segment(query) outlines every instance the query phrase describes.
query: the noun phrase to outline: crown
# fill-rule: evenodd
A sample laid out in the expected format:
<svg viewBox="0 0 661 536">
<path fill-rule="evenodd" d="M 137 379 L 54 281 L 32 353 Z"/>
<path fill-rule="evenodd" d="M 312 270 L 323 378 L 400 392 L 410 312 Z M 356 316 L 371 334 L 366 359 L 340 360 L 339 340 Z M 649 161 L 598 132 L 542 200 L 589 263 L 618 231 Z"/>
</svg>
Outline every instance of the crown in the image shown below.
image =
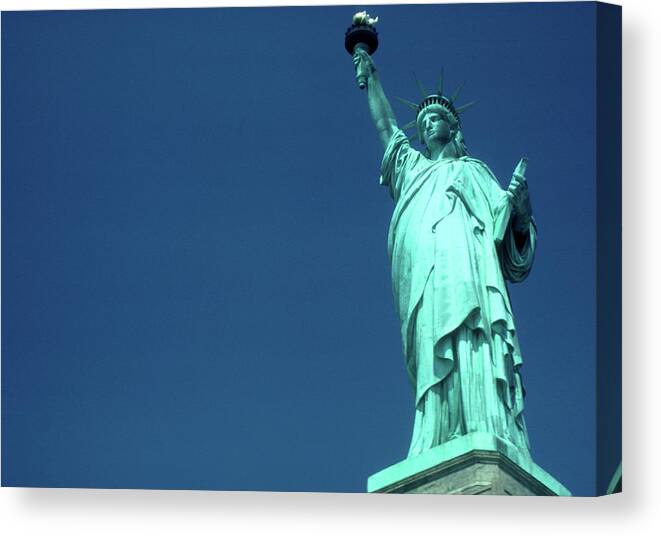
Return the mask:
<svg viewBox="0 0 661 536">
<path fill-rule="evenodd" d="M 416 121 L 427 108 L 433 105 L 436 105 L 441 107 L 450 115 L 454 117 L 458 124 L 461 124 L 459 114 L 451 99 L 439 93 L 429 95 L 417 106 Z"/>
<path fill-rule="evenodd" d="M 422 139 L 419 122 L 425 114 L 426 110 L 431 107 L 435 108 L 440 107 L 447 114 L 456 120 L 458 126 L 461 127 L 461 121 L 460 114 L 475 104 L 476 100 L 460 106 L 455 106 L 455 103 L 465 85 L 465 81 L 448 97 L 443 94 L 443 71 L 441 71 L 438 86 L 435 93 L 429 93 L 415 75 L 413 74 L 419 89 L 423 100 L 418 104 L 403 98 L 398 97 L 396 98 L 414 110 L 416 114 L 414 120 L 404 125 L 403 130 L 407 130 L 416 127 L 417 132 L 408 137 L 412 139 L 418 138 Z"/>
</svg>

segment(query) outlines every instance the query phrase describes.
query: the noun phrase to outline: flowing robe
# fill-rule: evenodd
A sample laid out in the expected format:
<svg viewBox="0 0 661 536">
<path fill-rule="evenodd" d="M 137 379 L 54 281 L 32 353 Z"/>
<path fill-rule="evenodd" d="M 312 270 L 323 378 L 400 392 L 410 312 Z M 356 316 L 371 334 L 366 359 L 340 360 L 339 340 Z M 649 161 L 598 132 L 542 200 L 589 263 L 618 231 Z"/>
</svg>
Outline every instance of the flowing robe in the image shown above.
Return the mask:
<svg viewBox="0 0 661 536">
<path fill-rule="evenodd" d="M 432 161 L 413 148 L 401 130 L 396 129 L 386 149 L 381 168 L 381 184 L 388 186 L 395 204 L 388 235 L 388 250 L 391 261 L 393 292 L 401 323 L 401 332 L 407 372 L 415 393 L 416 415 L 409 457 L 463 434 L 480 431 L 493 433 L 528 454 L 528 439 L 522 412 L 524 392 L 519 371 L 522 362 L 505 278 L 516 283 L 527 276 L 534 258 L 536 230 L 532 221 L 524 243 L 518 245 L 511 227 L 511 206 L 504 191 L 485 163 L 469 157 Z"/>
</svg>

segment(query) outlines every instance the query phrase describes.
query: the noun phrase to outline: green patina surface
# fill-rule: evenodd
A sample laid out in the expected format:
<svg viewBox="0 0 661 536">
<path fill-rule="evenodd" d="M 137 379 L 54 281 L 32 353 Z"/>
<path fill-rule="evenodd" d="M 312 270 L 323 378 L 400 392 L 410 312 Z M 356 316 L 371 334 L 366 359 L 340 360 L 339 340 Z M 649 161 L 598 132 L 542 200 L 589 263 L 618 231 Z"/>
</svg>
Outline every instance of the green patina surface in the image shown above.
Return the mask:
<svg viewBox="0 0 661 536">
<path fill-rule="evenodd" d="M 506 281 L 517 283 L 526 278 L 533 264 L 537 237 L 525 176 L 528 161 L 520 159 L 506 190 L 502 187 L 484 162 L 469 156 L 458 113 L 466 107 L 454 106 L 458 92 L 447 98 L 443 93 L 442 82 L 436 93 L 430 94 L 421 88 L 423 102 L 417 105 L 409 102 L 417 115 L 410 125 L 421 139 L 424 148 L 415 149 L 410 138 L 399 128 L 371 56 L 358 46 L 353 57 L 360 80 L 366 80 L 369 109 L 385 151 L 381 167 L 381 184 L 387 187 L 395 205 L 388 234 L 388 250 L 391 262 L 393 292 L 400 319 L 403 350 L 408 376 L 414 391 L 416 412 L 408 458 L 414 458 L 437 446 L 472 433 L 484 433 L 499 437 L 527 454 L 529 445 L 523 413 L 524 390 L 520 370 L 522 359 Z"/>
</svg>

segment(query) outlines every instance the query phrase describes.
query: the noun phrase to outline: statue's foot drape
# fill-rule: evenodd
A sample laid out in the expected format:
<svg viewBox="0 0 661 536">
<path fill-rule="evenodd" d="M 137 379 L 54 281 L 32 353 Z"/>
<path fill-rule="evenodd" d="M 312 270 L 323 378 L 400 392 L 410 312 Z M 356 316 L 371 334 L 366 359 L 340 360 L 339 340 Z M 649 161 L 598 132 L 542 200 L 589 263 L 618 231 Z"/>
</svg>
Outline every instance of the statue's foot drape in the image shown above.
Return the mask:
<svg viewBox="0 0 661 536">
<path fill-rule="evenodd" d="M 519 374 L 513 365 L 509 347 L 498 332 L 492 332 L 489 337 L 481 328 L 475 328 L 474 322 L 468 321 L 446 337 L 440 344 L 435 345 L 430 324 L 433 320 L 428 302 L 423 299 L 419 306 L 416 317 L 415 334 L 417 365 L 421 367 L 432 362 L 437 370 L 447 370 L 443 379 L 430 387 L 420 399 L 416 407 L 413 433 L 408 457 L 416 456 L 433 447 L 462 435 L 474 432 L 488 432 L 511 443 L 524 453 L 529 451 L 528 437 L 522 413 L 523 388 Z"/>
</svg>

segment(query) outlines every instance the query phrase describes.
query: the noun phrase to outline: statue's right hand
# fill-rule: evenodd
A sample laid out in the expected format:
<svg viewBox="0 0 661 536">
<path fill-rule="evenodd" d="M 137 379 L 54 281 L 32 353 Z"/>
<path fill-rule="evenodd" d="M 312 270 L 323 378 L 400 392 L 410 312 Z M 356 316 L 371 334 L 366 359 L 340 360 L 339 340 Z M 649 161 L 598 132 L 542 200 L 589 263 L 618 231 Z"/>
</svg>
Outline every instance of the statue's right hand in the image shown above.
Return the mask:
<svg viewBox="0 0 661 536">
<path fill-rule="evenodd" d="M 362 67 L 366 75 L 369 76 L 376 72 L 376 68 L 371 56 L 366 50 L 362 48 L 358 48 L 353 55 L 353 60 L 354 66 L 357 70 L 362 62 Z"/>
</svg>

